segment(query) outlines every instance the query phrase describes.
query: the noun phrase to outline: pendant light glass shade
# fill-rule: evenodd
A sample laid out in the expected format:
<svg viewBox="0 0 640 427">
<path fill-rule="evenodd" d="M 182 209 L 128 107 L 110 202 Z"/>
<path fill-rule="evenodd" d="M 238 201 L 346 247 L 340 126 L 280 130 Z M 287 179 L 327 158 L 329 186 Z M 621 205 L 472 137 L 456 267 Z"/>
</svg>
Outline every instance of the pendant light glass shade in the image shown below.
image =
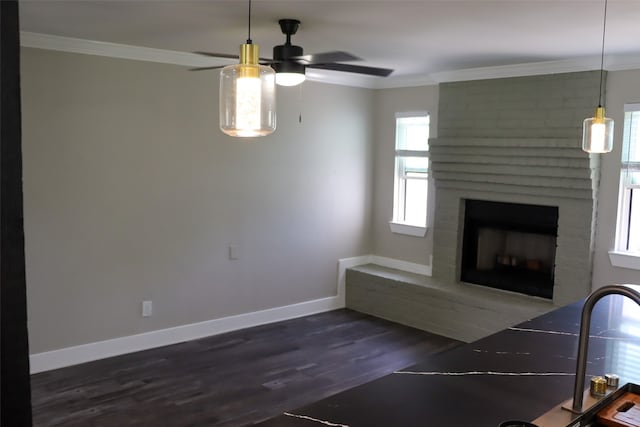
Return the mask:
<svg viewBox="0 0 640 427">
<path fill-rule="evenodd" d="M 613 119 L 605 117 L 605 109 L 602 107 L 597 107 L 594 117 L 585 119 L 583 123 L 583 136 L 582 147 L 583 151 L 590 153 L 607 153 L 611 151 L 613 146 L 613 139 L 614 123 Z"/>
<path fill-rule="evenodd" d="M 607 7 L 607 0 L 604 1 L 604 15 L 602 41 L 599 91 L 598 95 L 599 101 L 598 106 L 593 117 L 585 119 L 583 123 L 583 129 L 582 150 L 588 153 L 607 153 L 612 151 L 613 143 L 613 139 L 614 123 L 613 119 L 605 117 L 605 109 L 602 105 L 604 59 Z"/>
<path fill-rule="evenodd" d="M 260 65 L 258 61 L 259 53 L 258 45 L 249 43 L 241 45 L 240 53 L 240 63 L 224 67 L 220 74 L 220 128 L 225 134 L 236 137 L 254 137 L 263 136 L 273 133 L 276 127 L 275 71 L 268 66 Z"/>
</svg>

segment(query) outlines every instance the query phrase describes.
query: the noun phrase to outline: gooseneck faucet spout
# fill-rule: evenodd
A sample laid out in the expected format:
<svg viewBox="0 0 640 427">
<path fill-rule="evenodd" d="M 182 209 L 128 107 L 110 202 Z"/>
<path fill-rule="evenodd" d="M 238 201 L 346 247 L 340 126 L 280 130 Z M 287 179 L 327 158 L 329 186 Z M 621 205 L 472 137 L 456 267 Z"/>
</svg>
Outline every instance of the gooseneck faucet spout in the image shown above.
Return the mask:
<svg viewBox="0 0 640 427">
<path fill-rule="evenodd" d="M 591 317 L 593 308 L 598 301 L 605 296 L 615 294 L 625 296 L 629 298 L 640 305 L 640 292 L 634 288 L 624 285 L 610 285 L 598 289 L 594 291 L 587 297 L 582 310 L 577 359 L 572 410 L 577 413 L 582 413 L 583 398 L 588 348 Z"/>
</svg>

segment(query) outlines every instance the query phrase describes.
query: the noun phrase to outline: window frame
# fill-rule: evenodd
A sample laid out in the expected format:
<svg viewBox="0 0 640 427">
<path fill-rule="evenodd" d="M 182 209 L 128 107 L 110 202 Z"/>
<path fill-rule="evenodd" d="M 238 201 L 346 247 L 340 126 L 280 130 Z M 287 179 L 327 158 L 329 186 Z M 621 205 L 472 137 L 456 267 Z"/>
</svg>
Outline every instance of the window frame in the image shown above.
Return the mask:
<svg viewBox="0 0 640 427">
<path fill-rule="evenodd" d="M 626 157 L 631 143 L 640 145 L 640 138 L 636 140 L 631 141 L 631 122 L 627 122 L 627 113 L 636 112 L 640 115 L 640 103 L 624 104 L 625 119 L 624 122 L 623 139 L 620 169 L 620 177 L 617 218 L 614 249 L 609 252 L 610 261 L 613 266 L 632 269 L 640 270 L 640 252 L 631 251 L 628 249 L 629 245 L 629 223 L 632 216 L 631 196 L 640 197 L 640 185 L 636 184 L 628 184 L 627 177 L 627 171 L 640 171 L 640 161 L 631 161 Z M 640 216 L 640 211 L 635 215 Z"/>
<path fill-rule="evenodd" d="M 430 135 L 431 117 L 429 111 L 405 111 L 407 112 L 396 112 L 394 127 L 395 131 L 394 152 L 394 174 L 393 195 L 392 218 L 389 223 L 391 231 L 395 233 L 419 237 L 425 237 L 428 228 L 429 196 L 431 192 L 431 166 L 428 142 L 426 150 L 410 150 L 398 148 L 398 119 L 416 117 L 423 117 L 427 118 L 429 127 L 427 135 L 427 141 Z M 425 217 L 424 226 L 411 223 L 401 218 L 406 218 L 406 185 L 408 180 L 415 180 L 427 180 L 427 190 L 425 200 Z M 426 177 L 407 177 L 407 170 L 403 165 L 407 158 L 427 158 Z"/>
</svg>

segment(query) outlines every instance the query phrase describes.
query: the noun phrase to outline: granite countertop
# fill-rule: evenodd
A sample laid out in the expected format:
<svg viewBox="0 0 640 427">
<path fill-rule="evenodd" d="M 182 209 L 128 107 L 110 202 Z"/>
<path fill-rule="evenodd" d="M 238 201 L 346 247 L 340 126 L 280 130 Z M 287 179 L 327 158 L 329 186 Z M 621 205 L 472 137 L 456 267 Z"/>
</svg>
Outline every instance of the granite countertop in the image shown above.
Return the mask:
<svg viewBox="0 0 640 427">
<path fill-rule="evenodd" d="M 558 309 L 485 338 L 427 358 L 422 362 L 379 379 L 283 414 L 259 424 L 264 427 L 272 426 L 287 427 L 335 426 L 340 427 L 453 426 L 496 427 L 502 421 L 510 419 L 533 420 L 563 401 L 572 398 L 580 317 L 582 301 Z M 586 385 L 590 376 L 614 373 L 621 377 L 621 386 L 627 382 L 640 383 L 640 307 L 627 298 L 612 295 L 605 297 L 596 304 L 592 315 Z"/>
</svg>

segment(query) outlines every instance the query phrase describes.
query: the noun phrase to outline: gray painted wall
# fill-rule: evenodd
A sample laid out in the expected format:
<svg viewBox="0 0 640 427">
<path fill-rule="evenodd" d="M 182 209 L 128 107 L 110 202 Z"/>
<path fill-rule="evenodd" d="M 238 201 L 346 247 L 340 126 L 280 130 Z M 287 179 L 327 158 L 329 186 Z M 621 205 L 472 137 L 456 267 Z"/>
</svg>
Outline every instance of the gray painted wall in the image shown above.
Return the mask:
<svg viewBox="0 0 640 427">
<path fill-rule="evenodd" d="M 188 72 L 185 67 L 25 48 L 22 54 L 24 186 L 30 351 L 35 353 L 336 295 L 336 260 L 372 252 L 369 238 L 372 184 L 373 91 L 307 82 L 302 89 L 278 89 L 278 131 L 269 137 L 247 141 L 224 136 L 218 129 L 218 72 Z M 141 300 L 153 300 L 155 313 L 149 318 L 140 317 Z M 228 257 L 229 244 L 240 246 L 240 260 L 231 261 Z M 304 121 L 297 122 L 300 110 Z"/>
<path fill-rule="evenodd" d="M 608 284 L 617 283 L 633 283 L 640 284 L 640 271 L 636 270 L 614 267 L 609 262 L 608 251 L 614 248 L 618 201 L 618 191 L 620 179 L 620 164 L 621 160 L 624 116 L 623 108 L 625 103 L 640 103 L 640 70 L 608 72 L 606 106 L 607 116 L 614 118 L 614 144 L 612 152 L 601 156 L 600 191 L 597 210 L 597 225 L 592 286 L 598 288 Z"/>
<path fill-rule="evenodd" d="M 428 111 L 430 115 L 430 138 L 437 137 L 438 111 L 438 86 L 432 86 L 378 90 L 375 94 L 375 113 L 374 136 L 375 146 L 373 216 L 373 248 L 374 254 L 420 264 L 429 265 L 433 246 L 433 202 L 429 206 L 427 227 L 429 228 L 425 237 L 416 237 L 391 233 L 388 222 L 392 219 L 395 157 L 395 113 L 407 111 Z"/>
<path fill-rule="evenodd" d="M 394 119 L 395 111 L 424 110 L 431 112 L 433 138 L 437 136 L 438 86 L 373 91 L 307 82 L 302 88 L 279 90 L 277 133 L 252 143 L 223 136 L 217 126 L 217 73 L 189 73 L 182 67 L 25 48 L 22 52 L 23 126 L 25 221 L 30 340 L 33 353 L 264 309 L 335 295 L 337 259 L 369 253 L 427 265 L 432 254 L 432 228 L 424 239 L 394 234 L 388 228 L 392 208 Z M 624 102 L 640 102 L 640 70 L 608 73 L 606 110 L 617 121 L 614 152 L 603 157 L 593 287 L 613 282 L 640 282 L 639 271 L 611 267 L 606 253 L 613 245 L 616 214 Z M 154 317 L 140 318 L 140 302 L 146 298 L 154 301 Z M 236 261 L 227 260 L 229 244 L 240 246 L 241 258 Z M 303 124 L 298 123 L 298 112 L 303 111 Z"/>
</svg>

